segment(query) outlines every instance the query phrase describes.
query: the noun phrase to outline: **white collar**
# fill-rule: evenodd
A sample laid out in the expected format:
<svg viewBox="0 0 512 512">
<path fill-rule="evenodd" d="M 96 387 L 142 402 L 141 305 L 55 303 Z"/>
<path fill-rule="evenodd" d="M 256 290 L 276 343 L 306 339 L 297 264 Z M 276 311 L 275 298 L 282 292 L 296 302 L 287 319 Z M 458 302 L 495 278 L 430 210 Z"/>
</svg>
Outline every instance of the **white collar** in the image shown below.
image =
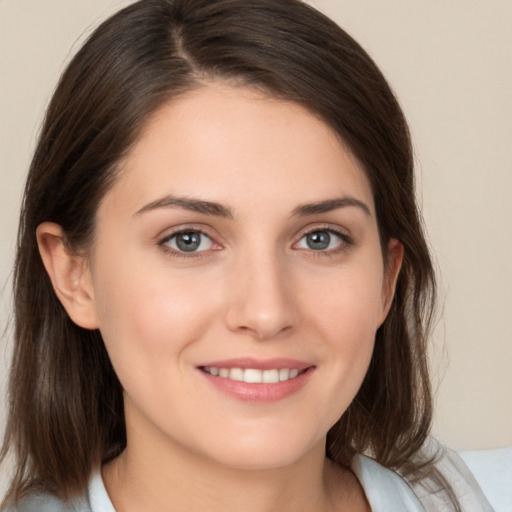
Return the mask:
<svg viewBox="0 0 512 512">
<path fill-rule="evenodd" d="M 116 512 L 105 488 L 100 469 L 98 469 L 93 472 L 89 481 L 88 490 L 89 500 L 92 512 Z"/>
<path fill-rule="evenodd" d="M 351 469 L 358 479 L 366 495 L 366 497 L 371 507 L 372 512 L 424 512 L 424 508 L 412 490 L 405 481 L 396 473 L 384 467 L 372 459 L 364 455 L 356 454 L 353 459 Z"/>
</svg>

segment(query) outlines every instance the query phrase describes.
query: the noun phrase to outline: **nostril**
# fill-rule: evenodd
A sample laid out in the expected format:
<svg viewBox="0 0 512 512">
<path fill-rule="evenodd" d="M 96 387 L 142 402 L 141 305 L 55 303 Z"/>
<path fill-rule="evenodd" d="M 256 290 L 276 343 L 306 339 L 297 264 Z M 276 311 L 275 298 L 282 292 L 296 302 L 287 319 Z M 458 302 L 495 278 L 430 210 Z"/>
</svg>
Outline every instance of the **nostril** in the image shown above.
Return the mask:
<svg viewBox="0 0 512 512">
<path fill-rule="evenodd" d="M 262 340 L 270 339 L 278 337 L 288 333 L 294 328 L 290 325 L 278 326 L 273 326 L 265 325 L 267 326 L 251 327 L 243 325 L 237 328 L 237 331 L 244 334 L 250 335 L 257 339 Z"/>
</svg>

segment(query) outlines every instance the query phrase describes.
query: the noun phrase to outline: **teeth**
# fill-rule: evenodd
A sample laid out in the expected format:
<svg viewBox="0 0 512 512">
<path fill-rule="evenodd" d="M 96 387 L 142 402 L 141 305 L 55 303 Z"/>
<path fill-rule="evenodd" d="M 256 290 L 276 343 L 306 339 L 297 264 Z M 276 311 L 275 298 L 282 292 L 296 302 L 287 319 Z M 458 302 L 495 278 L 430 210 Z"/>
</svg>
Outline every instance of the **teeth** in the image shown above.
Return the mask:
<svg viewBox="0 0 512 512">
<path fill-rule="evenodd" d="M 249 368 L 245 369 L 239 368 L 229 368 L 209 367 L 207 366 L 202 369 L 213 376 L 218 376 L 222 378 L 228 378 L 232 380 L 248 383 L 276 383 L 286 381 L 294 378 L 299 375 L 299 370 L 286 368 L 265 370 Z"/>
<path fill-rule="evenodd" d="M 279 382 L 279 370 L 275 369 L 270 369 L 272 370 L 264 370 L 262 376 L 262 382 L 265 383 L 275 383 Z"/>
<path fill-rule="evenodd" d="M 247 383 L 261 383 L 262 381 L 262 370 L 256 369 L 246 369 L 243 371 L 244 375 L 243 381 Z"/>
<path fill-rule="evenodd" d="M 242 369 L 238 368 L 232 368 L 229 373 L 229 377 L 231 380 L 242 381 L 244 380 L 244 373 Z"/>
</svg>

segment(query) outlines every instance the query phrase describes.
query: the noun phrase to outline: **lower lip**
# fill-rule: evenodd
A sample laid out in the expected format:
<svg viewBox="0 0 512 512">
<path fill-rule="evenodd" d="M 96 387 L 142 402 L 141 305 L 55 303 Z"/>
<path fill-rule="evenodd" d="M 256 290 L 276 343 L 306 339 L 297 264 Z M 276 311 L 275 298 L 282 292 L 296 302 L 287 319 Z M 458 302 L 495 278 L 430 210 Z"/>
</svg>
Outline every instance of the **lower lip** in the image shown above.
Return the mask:
<svg viewBox="0 0 512 512">
<path fill-rule="evenodd" d="M 314 371 L 314 367 L 310 367 L 303 373 L 292 379 L 285 381 L 274 383 L 247 383 L 211 375 L 199 369 L 198 370 L 207 380 L 213 386 L 225 393 L 232 396 L 241 401 L 259 403 L 269 403 L 282 400 L 296 393 L 303 388 Z"/>
</svg>

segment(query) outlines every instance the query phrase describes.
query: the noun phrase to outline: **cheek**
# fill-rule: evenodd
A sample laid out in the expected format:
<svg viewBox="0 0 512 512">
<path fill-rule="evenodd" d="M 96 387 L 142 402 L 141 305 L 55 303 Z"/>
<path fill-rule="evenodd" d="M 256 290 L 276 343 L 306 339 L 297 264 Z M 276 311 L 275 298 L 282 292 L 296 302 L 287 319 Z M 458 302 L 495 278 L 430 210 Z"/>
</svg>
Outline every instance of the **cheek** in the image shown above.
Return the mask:
<svg viewBox="0 0 512 512">
<path fill-rule="evenodd" d="M 373 352 L 376 332 L 379 326 L 383 306 L 382 297 L 382 275 L 377 264 L 373 267 L 365 266 L 360 269 L 352 267 L 350 272 L 340 271 L 336 278 L 332 276 L 328 285 L 316 287 L 316 292 L 311 294 L 308 299 L 308 308 L 304 307 L 304 311 L 309 310 L 310 318 L 308 324 L 318 333 L 324 360 L 328 362 L 323 372 L 324 392 L 322 399 L 318 403 L 319 410 L 329 410 L 329 421 L 331 426 L 341 416 L 357 393 L 366 374 Z"/>
<path fill-rule="evenodd" d="M 195 282 L 146 266 L 137 273 L 129 272 L 130 266 L 127 262 L 102 276 L 101 296 L 97 297 L 101 310 L 100 328 L 111 362 L 125 392 L 125 397 L 143 417 L 153 418 L 160 426 L 176 425 L 176 420 L 172 414 L 173 410 L 186 411 L 195 401 L 188 404 L 176 389 L 190 389 L 190 362 L 195 344 L 201 339 L 216 315 L 217 306 L 211 291 L 206 290 L 206 282 L 199 280 Z"/>
<path fill-rule="evenodd" d="M 121 379 L 123 372 L 130 373 L 130 367 L 134 366 L 151 374 L 154 367 L 165 368 L 166 364 L 156 366 L 154 362 L 164 362 L 177 357 L 195 340 L 199 338 L 215 316 L 217 306 L 212 288 L 205 279 L 193 279 L 188 275 L 170 272 L 166 265 L 142 263 L 126 254 L 122 262 L 115 265 L 102 264 L 95 275 L 95 298 L 101 332 L 113 364 Z M 104 263 L 109 260 L 105 256 Z"/>
<path fill-rule="evenodd" d="M 365 264 L 364 260 L 358 265 L 342 267 L 337 271 L 321 277 L 315 286 L 308 285 L 311 292 L 302 294 L 303 300 L 308 304 L 303 307 L 303 311 L 309 311 L 315 318 L 316 323 L 323 326 L 330 339 L 337 339 L 341 343 L 372 338 L 380 324 L 383 308 L 382 284 L 383 280 L 382 265 L 379 260 L 373 261 L 373 265 Z M 306 288 L 307 284 L 303 283 L 302 289 Z"/>
</svg>

